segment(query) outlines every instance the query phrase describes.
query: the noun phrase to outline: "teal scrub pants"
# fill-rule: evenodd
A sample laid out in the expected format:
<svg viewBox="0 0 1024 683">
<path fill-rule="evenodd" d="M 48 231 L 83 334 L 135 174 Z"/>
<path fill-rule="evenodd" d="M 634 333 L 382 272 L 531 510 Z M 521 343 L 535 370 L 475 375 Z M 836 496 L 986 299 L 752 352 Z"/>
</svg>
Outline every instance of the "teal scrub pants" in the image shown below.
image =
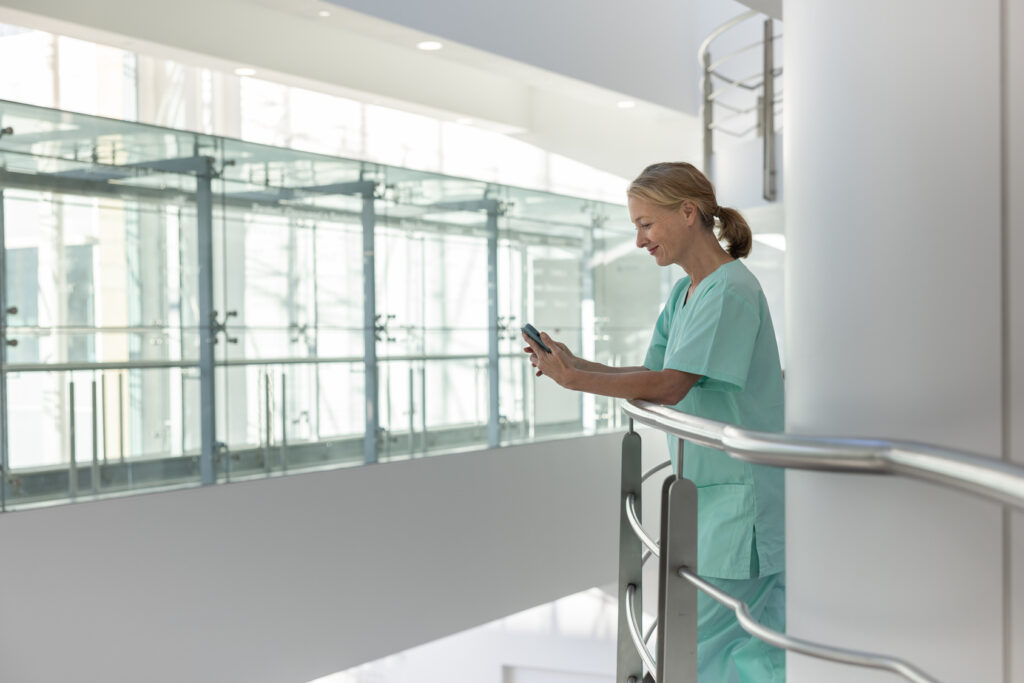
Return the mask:
<svg viewBox="0 0 1024 683">
<path fill-rule="evenodd" d="M 738 622 L 732 610 L 720 604 L 702 592 L 698 592 L 698 680 L 702 683 L 782 683 L 786 680 L 784 651 L 767 644 L 744 631 Z M 785 572 L 747 580 L 729 580 L 704 577 L 710 584 L 748 604 L 750 613 L 755 620 L 776 631 L 785 632 Z"/>
</svg>

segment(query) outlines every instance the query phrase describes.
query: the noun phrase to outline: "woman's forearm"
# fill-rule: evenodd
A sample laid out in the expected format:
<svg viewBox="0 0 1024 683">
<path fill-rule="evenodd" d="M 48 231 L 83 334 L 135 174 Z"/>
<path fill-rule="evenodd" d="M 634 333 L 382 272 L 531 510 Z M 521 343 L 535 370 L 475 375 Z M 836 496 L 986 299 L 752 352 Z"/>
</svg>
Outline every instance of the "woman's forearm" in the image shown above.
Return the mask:
<svg viewBox="0 0 1024 683">
<path fill-rule="evenodd" d="M 620 373 L 639 372 L 648 370 L 642 366 L 624 367 L 620 367 L 610 366 L 595 362 L 577 358 L 576 369 L 587 372 L 614 374 Z"/>
<path fill-rule="evenodd" d="M 619 372 L 596 372 L 579 369 L 573 371 L 564 384 L 569 389 L 618 398 L 647 400 L 665 405 L 673 405 L 681 401 L 696 382 L 700 379 L 699 375 L 674 370 L 652 371 L 645 368 L 634 369 L 628 368 L 618 368 Z"/>
</svg>

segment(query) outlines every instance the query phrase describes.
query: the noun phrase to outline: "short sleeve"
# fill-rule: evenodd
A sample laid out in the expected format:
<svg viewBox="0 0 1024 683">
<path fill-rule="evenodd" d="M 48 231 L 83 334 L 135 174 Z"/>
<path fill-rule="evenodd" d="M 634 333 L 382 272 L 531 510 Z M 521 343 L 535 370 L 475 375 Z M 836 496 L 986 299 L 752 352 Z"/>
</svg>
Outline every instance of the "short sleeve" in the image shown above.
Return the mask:
<svg viewBox="0 0 1024 683">
<path fill-rule="evenodd" d="M 732 291 L 726 285 L 718 285 L 705 292 L 698 301 L 693 302 L 694 309 L 685 316 L 680 316 L 681 329 L 674 334 L 665 349 L 662 369 L 673 369 L 704 376 L 697 385 L 705 388 L 726 391 L 740 391 L 744 389 L 760 324 L 760 311 L 740 294 Z"/>
<path fill-rule="evenodd" d="M 643 365 L 647 369 L 657 371 L 664 369 L 665 356 L 671 330 L 680 292 L 688 285 L 688 277 L 677 282 L 657 320 Z"/>
</svg>

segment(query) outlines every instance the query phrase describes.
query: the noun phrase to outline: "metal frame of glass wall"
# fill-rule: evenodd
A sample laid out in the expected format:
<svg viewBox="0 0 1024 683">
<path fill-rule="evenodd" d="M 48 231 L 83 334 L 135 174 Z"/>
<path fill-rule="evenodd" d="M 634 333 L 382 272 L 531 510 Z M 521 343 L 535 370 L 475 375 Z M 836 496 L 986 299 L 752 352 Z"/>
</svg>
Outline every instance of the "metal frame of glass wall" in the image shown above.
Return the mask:
<svg viewBox="0 0 1024 683">
<path fill-rule="evenodd" d="M 536 382 L 522 356 L 518 329 L 527 319 L 595 359 L 620 363 L 625 349 L 643 349 L 660 301 L 660 277 L 655 267 L 636 255 L 624 207 L 602 202 L 0 101 L 0 340 L 0 509 L 170 486 L 202 485 L 320 467 L 370 463 L 619 427 L 611 402 L 569 394 L 545 381 Z"/>
</svg>

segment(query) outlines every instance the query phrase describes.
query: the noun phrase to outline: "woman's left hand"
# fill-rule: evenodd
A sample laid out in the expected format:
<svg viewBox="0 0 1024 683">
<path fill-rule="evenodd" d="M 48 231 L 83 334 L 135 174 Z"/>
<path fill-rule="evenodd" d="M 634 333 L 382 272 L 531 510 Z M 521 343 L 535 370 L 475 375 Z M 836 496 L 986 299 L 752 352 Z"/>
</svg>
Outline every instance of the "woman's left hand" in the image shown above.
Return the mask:
<svg viewBox="0 0 1024 683">
<path fill-rule="evenodd" d="M 534 347 L 532 340 L 523 333 L 523 338 L 527 343 L 531 344 L 530 348 L 531 354 L 529 358 L 531 363 L 537 370 L 536 376 L 547 375 L 562 387 L 567 387 L 574 371 L 574 359 L 571 353 L 567 353 L 561 344 L 557 343 L 546 332 L 541 332 L 541 338 L 545 345 L 551 349 L 550 353 Z"/>
</svg>

